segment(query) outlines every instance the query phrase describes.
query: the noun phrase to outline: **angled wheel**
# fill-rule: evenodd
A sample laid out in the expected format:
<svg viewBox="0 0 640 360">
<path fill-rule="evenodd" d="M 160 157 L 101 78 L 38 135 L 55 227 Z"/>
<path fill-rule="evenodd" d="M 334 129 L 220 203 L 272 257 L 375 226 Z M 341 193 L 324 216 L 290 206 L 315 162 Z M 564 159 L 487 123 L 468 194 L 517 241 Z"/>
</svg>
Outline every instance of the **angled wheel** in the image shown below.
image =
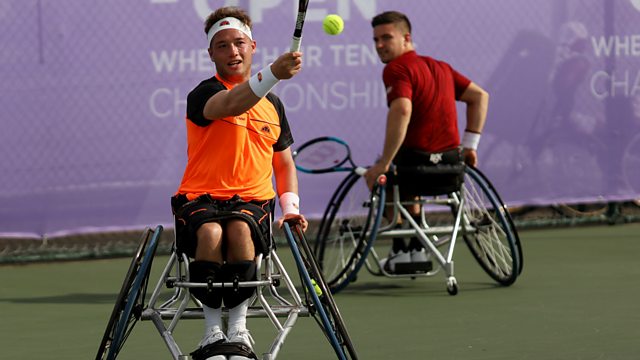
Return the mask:
<svg viewBox="0 0 640 360">
<path fill-rule="evenodd" d="M 346 287 L 354 278 L 366 260 L 382 218 L 385 199 L 385 189 L 383 185 L 376 186 L 373 192 L 369 190 L 363 177 L 351 172 L 343 181 L 334 194 L 326 210 L 320 226 L 316 240 L 315 253 L 323 273 L 332 292 L 335 293 Z"/>
<path fill-rule="evenodd" d="M 343 319 L 339 311 L 332 294 L 327 284 L 316 260 L 300 228 L 296 225 L 292 230 L 288 223 L 285 223 L 284 230 L 295 260 L 304 285 L 305 294 L 305 298 L 310 299 L 309 308 L 310 312 L 319 324 L 323 332 L 331 344 L 335 352 L 339 359 L 357 359 L 357 355 L 354 347 L 349 335 Z"/>
<path fill-rule="evenodd" d="M 487 178 L 478 169 L 467 166 L 463 190 L 464 201 L 463 210 L 467 229 L 463 234 L 464 239 L 474 257 L 487 274 L 501 285 L 507 286 L 513 284 L 522 270 L 522 252 L 519 238 L 517 232 L 507 208 Z"/>
<path fill-rule="evenodd" d="M 126 275 L 98 350 L 96 360 L 106 359 L 111 360 L 116 358 L 128 336 L 142 313 L 151 266 L 162 230 L 160 225 L 154 230 L 147 228 L 144 232 Z"/>
</svg>

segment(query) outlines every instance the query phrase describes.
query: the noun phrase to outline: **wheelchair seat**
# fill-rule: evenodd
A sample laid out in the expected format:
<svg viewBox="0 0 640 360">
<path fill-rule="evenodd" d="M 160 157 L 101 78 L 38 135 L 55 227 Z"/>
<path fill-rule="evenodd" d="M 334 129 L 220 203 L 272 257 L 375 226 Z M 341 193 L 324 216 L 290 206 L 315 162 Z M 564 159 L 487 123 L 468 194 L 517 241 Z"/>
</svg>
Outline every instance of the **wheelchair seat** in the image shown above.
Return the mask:
<svg viewBox="0 0 640 360">
<path fill-rule="evenodd" d="M 177 252 L 186 254 L 190 258 L 194 258 L 195 254 L 195 239 L 188 239 L 189 235 L 189 231 L 181 218 L 181 210 L 188 209 L 188 201 L 185 195 L 176 195 L 171 198 L 171 208 L 174 215 L 175 243 Z M 244 211 L 220 211 L 215 220 L 240 219 L 248 223 L 252 233 L 256 253 L 264 255 L 268 254 L 272 247 L 274 247 L 273 236 L 264 237 L 258 228 L 259 226 L 254 219 Z M 252 207 L 252 212 L 254 207 L 259 211 L 259 206 L 248 202 L 244 205 Z M 269 202 L 269 208 L 273 210 L 275 203 L 275 198 Z M 235 197 L 228 201 L 236 201 Z"/>
<path fill-rule="evenodd" d="M 452 164 L 422 165 L 414 166 L 396 166 L 394 171 L 387 173 L 387 179 L 389 186 L 398 185 L 403 193 L 419 196 L 431 196 L 442 195 L 458 191 L 462 186 L 464 179 L 464 174 L 466 165 L 464 163 Z"/>
<path fill-rule="evenodd" d="M 391 186 L 398 185 L 401 189 L 403 194 L 418 196 L 433 196 L 446 194 L 458 191 L 463 184 L 465 171 L 465 166 L 458 148 L 436 153 L 423 152 L 414 149 L 402 148 L 399 152 L 390 171 L 387 174 L 387 184 Z"/>
</svg>

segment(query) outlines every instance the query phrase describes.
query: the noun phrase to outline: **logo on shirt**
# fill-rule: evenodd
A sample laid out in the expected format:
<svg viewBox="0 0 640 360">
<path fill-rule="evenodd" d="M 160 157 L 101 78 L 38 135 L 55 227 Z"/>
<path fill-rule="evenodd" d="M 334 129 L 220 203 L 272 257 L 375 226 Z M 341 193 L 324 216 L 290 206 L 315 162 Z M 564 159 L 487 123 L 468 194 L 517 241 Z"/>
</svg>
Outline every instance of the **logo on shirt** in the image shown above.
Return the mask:
<svg viewBox="0 0 640 360">
<path fill-rule="evenodd" d="M 393 88 L 394 87 L 390 86 L 386 88 L 386 93 L 389 94 L 390 94 L 393 89 Z"/>
<path fill-rule="evenodd" d="M 270 133 L 270 127 L 266 125 L 264 125 L 261 129 L 262 132 Z"/>
</svg>

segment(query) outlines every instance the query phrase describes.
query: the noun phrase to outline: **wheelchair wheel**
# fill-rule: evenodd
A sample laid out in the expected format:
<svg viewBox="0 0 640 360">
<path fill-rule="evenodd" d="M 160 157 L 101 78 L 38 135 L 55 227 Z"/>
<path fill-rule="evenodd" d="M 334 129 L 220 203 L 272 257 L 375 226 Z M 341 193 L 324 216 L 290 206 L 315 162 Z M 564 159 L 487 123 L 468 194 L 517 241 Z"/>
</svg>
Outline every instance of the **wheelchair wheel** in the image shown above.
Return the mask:
<svg viewBox="0 0 640 360">
<path fill-rule="evenodd" d="M 357 355 L 347 330 L 343 319 L 338 309 L 330 289 L 327 284 L 316 260 L 300 228 L 295 226 L 293 232 L 287 222 L 284 227 L 286 236 L 293 253 L 301 277 L 304 284 L 305 298 L 310 299 L 309 311 L 316 320 L 332 346 L 339 359 L 357 359 Z"/>
<path fill-rule="evenodd" d="M 334 194 L 326 210 L 317 234 L 315 252 L 318 262 L 331 291 L 335 294 L 354 280 L 358 272 L 366 260 L 383 216 L 385 190 L 383 186 L 377 186 L 373 192 L 369 191 L 364 178 L 352 172 L 343 181 Z"/>
<path fill-rule="evenodd" d="M 464 198 L 464 204 L 463 211 L 471 230 L 463 232 L 463 237 L 474 257 L 487 274 L 501 285 L 508 286 L 514 283 L 517 277 L 522 272 L 522 252 L 519 238 L 514 224 L 507 208 L 487 178 L 477 169 L 467 166 L 463 190 Z"/>
<path fill-rule="evenodd" d="M 116 358 L 128 336 L 142 313 L 151 266 L 162 230 L 160 225 L 155 230 L 145 229 L 126 275 L 98 350 L 96 360 L 111 360 Z"/>
</svg>

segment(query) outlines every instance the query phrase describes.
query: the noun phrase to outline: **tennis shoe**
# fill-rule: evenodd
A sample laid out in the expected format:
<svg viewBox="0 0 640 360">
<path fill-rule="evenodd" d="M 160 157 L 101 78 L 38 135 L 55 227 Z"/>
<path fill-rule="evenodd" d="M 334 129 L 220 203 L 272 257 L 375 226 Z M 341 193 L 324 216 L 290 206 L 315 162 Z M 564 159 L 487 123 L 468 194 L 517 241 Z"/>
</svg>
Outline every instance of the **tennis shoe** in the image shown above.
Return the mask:
<svg viewBox="0 0 640 360">
<path fill-rule="evenodd" d="M 407 263 L 411 262 L 411 254 L 407 251 L 403 251 L 395 252 L 391 250 L 387 258 L 382 259 L 380 262 L 381 266 L 388 272 L 395 272 L 396 268 L 396 264 L 401 263 Z"/>
<path fill-rule="evenodd" d="M 417 249 L 411 250 L 410 254 L 411 262 L 414 263 L 420 263 L 429 262 L 431 257 L 431 253 L 426 251 L 423 247 L 422 249 L 416 250 Z"/>
<path fill-rule="evenodd" d="M 217 343 L 227 342 L 228 340 L 224 333 L 218 328 L 213 328 L 208 331 L 200 342 L 199 347 L 201 348 L 207 345 Z"/>
<path fill-rule="evenodd" d="M 218 328 L 213 328 L 208 331 L 203 338 L 199 344 L 199 348 L 201 349 L 208 345 L 212 344 L 221 343 L 227 342 L 228 340 L 224 333 Z M 205 360 L 226 360 L 226 357 L 223 355 L 214 355 L 216 356 L 209 357 Z"/>
<path fill-rule="evenodd" d="M 252 353 L 253 349 L 253 345 L 255 342 L 252 337 L 248 329 L 243 329 L 241 330 L 237 330 L 229 333 L 229 343 L 237 343 L 245 345 Z M 232 355 L 227 359 L 232 360 L 247 360 L 252 358 L 239 355 Z"/>
</svg>

